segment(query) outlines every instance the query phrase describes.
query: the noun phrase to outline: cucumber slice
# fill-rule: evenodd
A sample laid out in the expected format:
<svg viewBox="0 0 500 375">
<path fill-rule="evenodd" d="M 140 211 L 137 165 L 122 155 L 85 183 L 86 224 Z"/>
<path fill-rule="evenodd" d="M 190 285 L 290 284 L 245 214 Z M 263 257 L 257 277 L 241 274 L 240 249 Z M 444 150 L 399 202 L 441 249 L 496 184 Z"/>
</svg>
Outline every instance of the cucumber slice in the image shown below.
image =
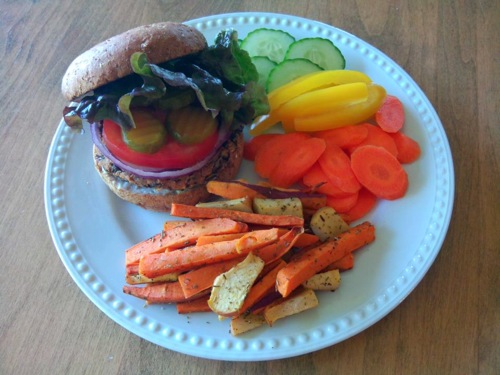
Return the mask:
<svg viewBox="0 0 500 375">
<path fill-rule="evenodd" d="M 265 56 L 277 63 L 282 62 L 289 46 L 295 41 L 294 37 L 285 31 L 265 28 L 260 28 L 249 33 L 243 40 L 241 44 L 241 48 L 247 51 L 251 57 L 256 56 Z"/>
<path fill-rule="evenodd" d="M 259 76 L 258 82 L 264 87 L 266 86 L 266 83 L 269 75 L 272 69 L 277 65 L 275 62 L 264 56 L 255 56 L 250 58 L 252 62 L 256 68 Z"/>
<path fill-rule="evenodd" d="M 267 81 L 266 88 L 268 93 L 289 82 L 306 74 L 323 70 L 320 66 L 307 59 L 301 58 L 291 59 L 285 60 L 277 65 L 270 73 Z"/>
<path fill-rule="evenodd" d="M 326 70 L 336 70 L 345 68 L 345 59 L 341 52 L 334 44 L 331 40 L 322 38 L 304 38 L 292 43 L 289 47 L 285 55 L 285 59 L 305 58 L 313 62 Z"/>
</svg>

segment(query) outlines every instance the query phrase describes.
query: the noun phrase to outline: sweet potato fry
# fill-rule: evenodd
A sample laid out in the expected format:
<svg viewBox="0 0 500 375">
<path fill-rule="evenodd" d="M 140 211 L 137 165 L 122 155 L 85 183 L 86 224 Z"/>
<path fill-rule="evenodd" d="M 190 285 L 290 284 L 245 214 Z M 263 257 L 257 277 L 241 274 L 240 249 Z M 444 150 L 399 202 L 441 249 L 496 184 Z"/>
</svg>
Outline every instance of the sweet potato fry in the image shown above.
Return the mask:
<svg viewBox="0 0 500 375">
<path fill-rule="evenodd" d="M 174 216 L 195 219 L 221 218 L 223 217 L 250 224 L 264 225 L 278 227 L 284 227 L 301 226 L 305 223 L 302 218 L 291 216 L 271 216 L 237 211 L 199 207 L 174 203 L 171 208 L 171 215 Z"/>
<path fill-rule="evenodd" d="M 265 245 L 273 243 L 277 241 L 279 237 L 279 233 L 278 228 L 270 228 L 272 229 L 265 230 L 253 231 L 246 233 L 240 238 L 236 240 L 236 248 L 237 252 L 241 252 L 250 249 L 250 250 L 261 248 L 265 243 Z"/>
<path fill-rule="evenodd" d="M 247 197 L 252 198 L 259 197 L 263 197 L 261 194 L 250 188 L 236 182 L 230 182 L 218 181 L 214 180 L 207 183 L 207 191 L 212 194 L 227 199 L 235 199 Z"/>
<path fill-rule="evenodd" d="M 226 218 L 211 218 L 211 219 L 196 221 L 187 221 L 181 224 L 175 226 L 133 246 L 126 251 L 126 265 L 138 263 L 142 255 L 159 253 L 164 252 L 166 248 L 175 249 L 194 244 L 200 235 L 209 234 L 221 234 L 242 232 L 248 230 L 245 224 Z"/>
<path fill-rule="evenodd" d="M 315 235 L 310 233 L 301 233 L 298 237 L 294 244 L 294 246 L 298 247 L 300 248 L 309 246 L 314 244 L 318 242 L 319 240 L 318 236 Z M 289 232 L 285 229 L 280 228 L 282 229 L 279 229 L 279 235 L 281 236 Z"/>
<path fill-rule="evenodd" d="M 350 252 L 340 259 L 332 263 L 328 266 L 326 267 L 325 271 L 329 270 L 333 270 L 337 269 L 342 272 L 342 271 L 346 271 L 352 269 L 354 266 L 354 255 Z"/>
<path fill-rule="evenodd" d="M 167 282 L 151 284 L 144 287 L 130 286 L 123 286 L 123 292 L 145 300 L 146 300 L 148 304 L 164 304 L 186 301 L 185 297 L 179 282 Z"/>
<path fill-rule="evenodd" d="M 196 240 L 196 244 L 197 246 L 206 245 L 206 244 L 219 242 L 232 240 L 241 238 L 244 234 L 249 232 L 243 232 L 239 233 L 226 234 L 214 235 L 202 235 Z"/>
<path fill-rule="evenodd" d="M 175 281 L 179 278 L 177 273 L 166 274 L 161 276 L 157 278 L 152 279 L 140 274 L 139 271 L 139 264 L 126 265 L 126 283 L 133 285 L 149 283 L 162 282 Z"/>
<path fill-rule="evenodd" d="M 178 220 L 176 221 L 165 221 L 163 225 L 163 231 L 168 231 L 180 225 L 184 225 L 186 221 L 182 221 Z"/>
<path fill-rule="evenodd" d="M 284 255 L 292 248 L 299 237 L 303 232 L 304 229 L 301 227 L 295 227 L 280 237 L 277 243 L 274 243 L 260 248 L 254 251 L 254 254 L 263 260 L 267 264 L 275 261 L 279 259 Z"/>
<path fill-rule="evenodd" d="M 325 268 L 330 264 L 345 256 L 346 254 L 359 248 L 371 242 L 375 239 L 375 228 L 370 222 L 364 222 L 342 233 L 337 237 L 322 244 L 300 252 L 296 254 L 284 268 L 279 271 L 276 282 L 278 291 L 285 297 L 289 295 L 295 289 L 312 276 Z"/>
<path fill-rule="evenodd" d="M 191 297 L 203 291 L 211 288 L 216 277 L 232 268 L 234 266 L 243 260 L 243 257 L 239 257 L 222 262 L 211 264 L 183 274 L 179 275 L 178 279 L 185 296 L 187 298 Z"/>
<path fill-rule="evenodd" d="M 187 314 L 199 312 L 210 312 L 211 310 L 208 304 L 209 293 L 197 299 L 190 300 L 185 302 L 178 302 L 176 305 L 178 314 Z"/>
<path fill-rule="evenodd" d="M 147 277 L 152 278 L 175 272 L 183 272 L 192 270 L 207 265 L 239 257 L 259 248 L 267 245 L 278 240 L 277 229 L 272 229 L 253 232 L 262 232 L 262 235 L 258 234 L 254 235 L 260 240 L 243 242 L 239 239 L 214 243 L 201 246 L 193 246 L 187 249 L 175 250 L 158 254 L 151 254 L 141 257 L 139 264 L 139 273 Z"/>
</svg>

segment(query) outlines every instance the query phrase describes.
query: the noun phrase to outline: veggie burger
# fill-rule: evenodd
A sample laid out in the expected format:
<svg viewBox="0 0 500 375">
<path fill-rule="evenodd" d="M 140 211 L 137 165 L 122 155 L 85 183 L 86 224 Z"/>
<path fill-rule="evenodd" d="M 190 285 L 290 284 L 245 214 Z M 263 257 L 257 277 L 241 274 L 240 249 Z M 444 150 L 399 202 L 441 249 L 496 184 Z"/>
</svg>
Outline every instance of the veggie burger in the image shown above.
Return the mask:
<svg viewBox="0 0 500 375">
<path fill-rule="evenodd" d="M 199 31 L 184 24 L 164 22 L 135 28 L 100 43 L 77 57 L 69 66 L 62 80 L 62 93 L 70 103 L 64 110 L 64 120 L 69 127 L 82 130 L 84 121 L 88 122 L 94 145 L 93 156 L 95 166 L 102 179 L 116 195 L 125 200 L 154 211 L 168 211 L 172 203 L 194 204 L 210 197 L 205 184 L 212 179 L 227 180 L 235 177 L 241 165 L 243 148 L 243 127 L 256 117 L 268 113 L 269 107 L 264 87 L 257 83 L 258 74 L 247 53 L 239 48 L 237 32 L 233 30 L 221 31 L 211 46 Z"/>
</svg>

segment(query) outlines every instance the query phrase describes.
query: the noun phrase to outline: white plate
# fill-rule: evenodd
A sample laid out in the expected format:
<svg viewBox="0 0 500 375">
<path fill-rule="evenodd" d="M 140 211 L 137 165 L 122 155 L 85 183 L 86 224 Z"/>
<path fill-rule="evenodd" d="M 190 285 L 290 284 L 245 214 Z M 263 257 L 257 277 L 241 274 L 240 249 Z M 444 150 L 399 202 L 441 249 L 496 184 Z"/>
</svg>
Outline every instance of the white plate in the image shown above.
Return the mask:
<svg viewBox="0 0 500 375">
<path fill-rule="evenodd" d="M 357 334 L 387 315 L 417 286 L 437 256 L 446 234 L 453 206 L 454 188 L 453 164 L 449 145 L 442 125 L 435 111 L 425 95 L 407 73 L 383 53 L 356 37 L 329 25 L 293 16 L 264 13 L 238 13 L 206 17 L 186 22 L 202 31 L 210 43 L 221 29 L 234 27 L 242 38 L 251 30 L 261 27 L 277 28 L 287 31 L 296 37 L 317 36 L 331 39 L 345 55 L 348 69 L 361 70 L 404 102 L 407 118 L 405 132 L 416 139 L 422 147 L 422 155 L 418 162 L 406 166 L 411 182 L 406 198 L 397 201 L 380 203 L 368 218 L 377 227 L 377 241 L 357 253 L 355 269 L 344 274 L 341 288 L 335 293 L 319 293 L 320 304 L 318 308 L 280 321 L 272 328 L 262 327 L 240 337 L 231 337 L 228 322 L 218 320 L 214 313 L 178 315 L 175 306 L 144 306 L 144 302 L 121 292 L 124 281 L 124 249 L 160 231 L 168 215 L 149 212 L 119 200 L 104 186 L 92 166 L 90 133 L 76 135 L 61 123 L 54 137 L 48 158 L 45 180 L 45 199 L 47 219 L 54 242 L 61 259 L 77 285 L 104 313 L 123 327 L 146 340 L 175 351 L 204 358 L 237 361 L 269 360 L 297 356 L 330 346 Z M 244 164 L 241 175 L 252 178 L 252 165 Z"/>
</svg>

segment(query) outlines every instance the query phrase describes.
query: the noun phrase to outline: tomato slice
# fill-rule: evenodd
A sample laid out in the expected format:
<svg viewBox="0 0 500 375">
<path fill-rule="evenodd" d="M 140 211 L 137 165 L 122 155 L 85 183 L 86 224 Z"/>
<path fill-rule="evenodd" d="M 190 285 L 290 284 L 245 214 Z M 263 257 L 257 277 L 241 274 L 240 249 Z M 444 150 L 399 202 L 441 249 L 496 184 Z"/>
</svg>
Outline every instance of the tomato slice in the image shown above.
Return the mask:
<svg viewBox="0 0 500 375">
<path fill-rule="evenodd" d="M 219 134 L 216 132 L 208 137 L 200 143 L 189 145 L 183 145 L 170 138 L 168 140 L 159 151 L 151 154 L 143 153 L 135 151 L 129 148 L 123 140 L 120 126 L 110 120 L 104 120 L 102 133 L 104 143 L 112 154 L 124 162 L 139 167 L 169 170 L 183 169 L 191 166 L 207 157 L 211 152 L 215 146 Z"/>
</svg>

